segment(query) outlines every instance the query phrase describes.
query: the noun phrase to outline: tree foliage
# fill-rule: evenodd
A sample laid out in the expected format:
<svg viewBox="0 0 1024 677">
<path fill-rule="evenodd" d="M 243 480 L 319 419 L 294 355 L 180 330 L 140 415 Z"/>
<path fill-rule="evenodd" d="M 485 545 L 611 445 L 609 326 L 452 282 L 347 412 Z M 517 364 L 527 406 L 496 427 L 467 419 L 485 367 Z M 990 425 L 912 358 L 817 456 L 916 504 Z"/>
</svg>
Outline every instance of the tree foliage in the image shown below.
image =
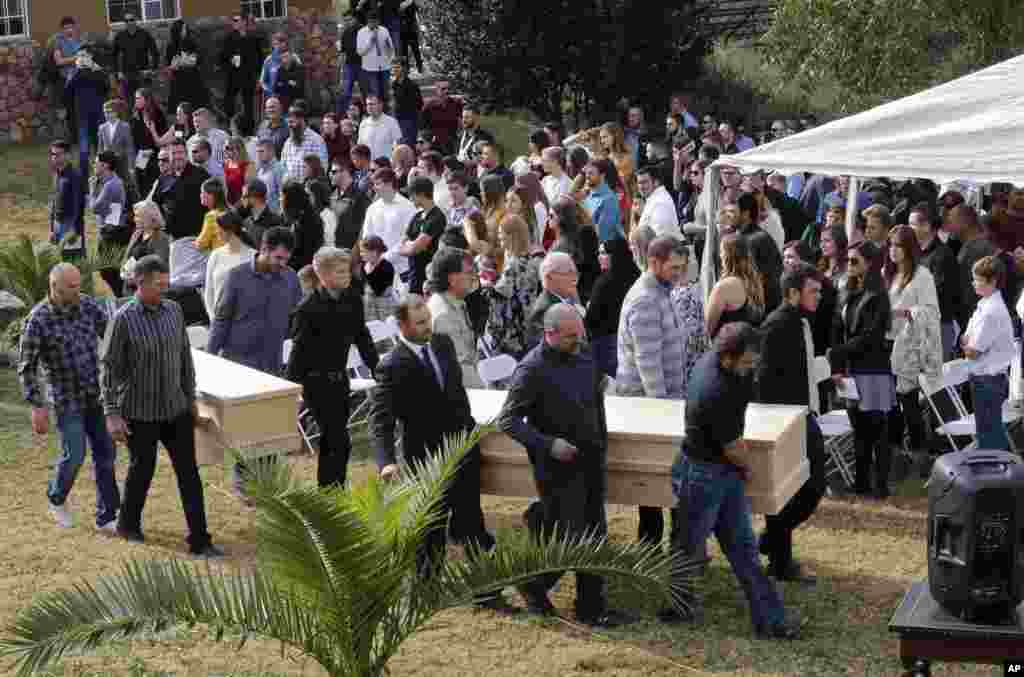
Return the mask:
<svg viewBox="0 0 1024 677">
<path fill-rule="evenodd" d="M 677 555 L 665 555 L 659 545 L 615 544 L 597 535 L 542 542 L 504 539 L 493 551 L 460 559 L 446 559 L 430 580 L 416 576 L 417 552 L 429 530 L 444 526 L 439 502 L 464 456 L 488 429 L 481 429 L 446 440 L 445 450 L 391 484 L 373 476 L 362 486 L 327 491 L 295 481 L 286 464 L 269 464 L 253 470 L 257 477 L 247 489 L 259 512 L 256 530 L 258 565 L 253 572 L 217 571 L 173 561 L 125 564 L 120 574 L 37 597 L 0 636 L 0 656 L 14 657 L 18 676 L 28 677 L 69 653 L 95 651 L 111 642 L 146 637 L 181 623 L 209 625 L 218 641 L 229 631 L 274 639 L 318 662 L 334 677 L 377 677 L 387 673 L 387 663 L 405 640 L 441 611 L 470 604 L 478 595 L 525 582 L 540 574 L 573 570 L 603 576 L 626 587 L 637 598 L 652 598 L 684 608 L 693 600 L 689 582 L 696 564 Z"/>
<path fill-rule="evenodd" d="M 1024 16 L 1017 0 L 808 0 L 778 0 L 770 30 L 763 39 L 764 56 L 809 92 L 823 83 L 839 85 L 847 94 L 841 106 L 850 112 L 905 95 L 1009 57 L 1024 37 Z"/>
<path fill-rule="evenodd" d="M 459 90 L 484 105 L 498 109 L 525 108 L 545 119 L 561 117 L 565 100 L 587 111 L 610 112 L 624 98 L 646 105 L 663 105 L 669 89 L 684 88 L 700 74 L 702 62 L 712 45 L 707 11 L 713 3 L 691 0 L 669 3 L 654 3 L 644 0 L 432 0 L 421 4 L 421 21 L 431 47 L 431 57 Z"/>
</svg>

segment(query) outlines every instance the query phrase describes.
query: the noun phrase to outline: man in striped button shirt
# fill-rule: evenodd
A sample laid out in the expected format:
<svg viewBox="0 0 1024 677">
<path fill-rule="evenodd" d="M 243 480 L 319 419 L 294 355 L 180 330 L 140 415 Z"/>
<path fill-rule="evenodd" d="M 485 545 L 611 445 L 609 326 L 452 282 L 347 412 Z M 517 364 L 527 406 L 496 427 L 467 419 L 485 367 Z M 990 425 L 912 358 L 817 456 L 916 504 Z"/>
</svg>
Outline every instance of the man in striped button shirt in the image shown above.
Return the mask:
<svg viewBox="0 0 1024 677">
<path fill-rule="evenodd" d="M 155 256 L 145 256 L 135 266 L 137 291 L 134 299 L 118 311 L 114 318 L 109 348 L 104 358 L 103 400 L 108 430 L 115 441 L 128 444 L 130 463 L 124 487 L 124 498 L 116 532 L 129 541 L 144 542 L 140 519 L 155 468 L 158 441 L 167 448 L 176 475 L 189 533 L 187 540 L 192 555 L 208 558 L 223 556 L 223 552 L 213 544 L 207 529 L 203 491 L 196 460 L 194 425 L 196 414 L 195 374 L 182 310 L 175 302 L 160 298 L 170 283 L 167 263 Z"/>
</svg>

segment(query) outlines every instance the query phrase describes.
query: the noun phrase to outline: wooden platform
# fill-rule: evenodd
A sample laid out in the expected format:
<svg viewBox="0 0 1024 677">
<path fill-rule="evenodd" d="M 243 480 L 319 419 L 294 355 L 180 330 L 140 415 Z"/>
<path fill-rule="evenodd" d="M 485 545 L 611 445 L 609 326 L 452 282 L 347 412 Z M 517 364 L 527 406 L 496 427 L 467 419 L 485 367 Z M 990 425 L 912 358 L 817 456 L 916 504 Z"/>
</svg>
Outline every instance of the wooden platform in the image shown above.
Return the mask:
<svg viewBox="0 0 1024 677">
<path fill-rule="evenodd" d="M 197 384 L 197 401 L 201 422 L 196 429 L 197 461 L 202 465 L 223 463 L 226 449 L 235 448 L 247 456 L 259 456 L 263 452 L 291 452 L 301 448 L 301 437 L 297 428 L 297 400 L 302 386 L 193 348 L 192 354 L 195 365 Z"/>
<path fill-rule="evenodd" d="M 683 438 L 683 416 L 685 402 L 631 397 L 607 397 L 606 406 L 609 434 L 608 467 L 608 503 L 628 505 L 672 506 L 675 500 L 671 488 L 670 471 Z M 806 453 L 806 407 L 752 404 L 748 408 L 745 430 L 749 456 L 746 460 L 753 473 L 747 489 L 755 513 L 776 514 L 810 476 Z M 536 495 L 531 466 L 524 448 L 506 435 L 496 432 L 482 440 L 481 493 L 529 498 Z M 503 391 L 473 389 L 468 392 L 474 418 L 481 423 L 495 420 L 508 394 Z"/>
<path fill-rule="evenodd" d="M 931 595 L 927 580 L 912 584 L 890 622 L 889 630 L 898 634 L 900 660 L 909 675 L 926 675 L 930 673 L 930 664 L 935 661 L 965 663 L 1002 664 L 1009 661 L 1024 661 L 1024 604 L 1018 607 L 1015 617 L 1000 625 L 966 622 L 944 610 Z"/>
</svg>

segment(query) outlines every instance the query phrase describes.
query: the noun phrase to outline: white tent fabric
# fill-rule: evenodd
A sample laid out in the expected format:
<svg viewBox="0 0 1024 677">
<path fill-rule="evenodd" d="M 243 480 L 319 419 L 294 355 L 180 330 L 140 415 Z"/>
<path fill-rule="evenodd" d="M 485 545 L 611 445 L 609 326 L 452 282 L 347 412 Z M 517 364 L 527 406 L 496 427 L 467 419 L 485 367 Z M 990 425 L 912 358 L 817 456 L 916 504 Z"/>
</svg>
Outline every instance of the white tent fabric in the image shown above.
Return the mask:
<svg viewBox="0 0 1024 677">
<path fill-rule="evenodd" d="M 782 173 L 808 172 L 835 175 L 907 177 L 927 178 L 940 183 L 967 178 L 979 183 L 1002 182 L 1024 184 L 1024 56 L 1019 56 L 947 83 L 852 116 L 731 156 L 724 156 L 716 162 L 748 169 L 778 170 Z"/>
</svg>

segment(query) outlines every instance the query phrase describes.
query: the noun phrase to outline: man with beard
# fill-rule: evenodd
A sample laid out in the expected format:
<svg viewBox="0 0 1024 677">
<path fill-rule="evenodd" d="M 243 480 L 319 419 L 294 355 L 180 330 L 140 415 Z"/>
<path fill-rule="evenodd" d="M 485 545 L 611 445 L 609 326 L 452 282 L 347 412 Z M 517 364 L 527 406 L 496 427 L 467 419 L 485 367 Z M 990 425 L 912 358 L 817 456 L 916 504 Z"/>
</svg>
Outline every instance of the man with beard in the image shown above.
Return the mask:
<svg viewBox="0 0 1024 677">
<path fill-rule="evenodd" d="M 465 163 L 477 161 L 479 157 L 476 150 L 478 143 L 482 141 L 494 142 L 494 135 L 479 126 L 479 109 L 474 104 L 464 103 L 462 113 L 462 124 L 463 130 L 458 139 L 457 150 L 457 159 Z"/>
<path fill-rule="evenodd" d="M 289 130 L 289 138 L 284 144 L 281 155 L 281 160 L 284 166 L 283 183 L 291 179 L 303 181 L 304 158 L 308 154 L 318 155 L 322 166 L 329 166 L 329 161 L 326 145 L 322 137 L 316 132 L 308 127 L 306 123 L 306 111 L 304 106 L 294 104 L 289 108 L 287 123 Z"/>
<path fill-rule="evenodd" d="M 360 238 L 366 213 L 370 205 L 369 198 L 355 183 L 351 166 L 339 158 L 332 163 L 330 175 L 334 189 L 330 196 L 330 206 L 337 219 L 337 228 L 335 232 L 335 243 L 325 243 L 346 249 L 352 249 Z"/>
<path fill-rule="evenodd" d="M 442 447 L 445 436 L 462 433 L 473 429 L 475 425 L 452 340 L 447 336 L 433 333 L 431 310 L 421 296 L 410 293 L 399 303 L 395 312 L 400 332 L 398 345 L 381 360 L 376 371 L 377 385 L 372 392 L 370 428 L 375 445 L 380 477 L 385 480 L 395 478 L 401 470 L 395 455 L 395 424 L 401 421 L 403 432 L 402 445 L 408 472 L 413 472 L 413 462 L 421 463 Z M 434 575 L 445 552 L 448 534 L 464 545 L 469 557 L 491 551 L 495 545 L 495 539 L 486 529 L 480 502 L 480 453 L 477 445 L 467 452 L 440 506 L 442 512 L 435 528 L 431 529 L 417 553 L 417 569 L 421 578 Z M 510 609 L 499 594 L 480 603 L 497 611 Z M 435 406 L 425 406 L 423 402 L 433 402 Z"/>
<path fill-rule="evenodd" d="M 195 237 L 200 233 L 205 215 L 207 210 L 200 201 L 201 186 L 211 175 L 203 169 L 187 161 L 185 141 L 176 140 L 171 143 L 171 161 L 172 169 L 177 178 L 166 197 L 163 205 L 167 232 L 172 238 Z"/>
<path fill-rule="evenodd" d="M 685 435 L 682 448 L 672 467 L 672 486 L 678 503 L 673 510 L 673 524 L 686 525 L 672 533 L 672 551 L 693 559 L 704 552 L 705 542 L 711 533 L 715 534 L 745 592 L 750 605 L 755 637 L 761 639 L 797 639 L 799 628 L 787 620 L 781 597 L 760 566 L 752 525 L 751 504 L 743 486 L 750 474 L 742 456 L 747 444 L 743 439 L 746 411 L 753 392 L 753 373 L 760 337 L 750 324 L 739 322 L 727 324 L 718 331 L 713 348 L 700 358 L 690 378 L 685 408 Z M 664 622 L 700 622 L 703 616 L 696 605 L 683 614 L 673 608 L 662 611 L 659 615 Z M 672 576 L 683 574 L 680 568 Z"/>
<path fill-rule="evenodd" d="M 811 412 L 806 419 L 806 447 L 810 468 L 810 477 L 779 513 L 766 516 L 766 528 L 760 539 L 759 551 L 769 557 L 768 573 L 779 580 L 813 583 L 813 578 L 805 577 L 793 557 L 793 531 L 811 517 L 825 492 L 826 486 L 824 440 L 814 415 L 819 411 L 818 387 L 814 375 L 815 347 L 809 320 L 815 316 L 823 288 L 817 272 L 809 263 L 797 262 L 782 275 L 783 304 L 767 317 L 760 329 L 762 338 L 761 357 L 756 374 L 758 401 L 763 403 L 808 406 Z"/>
<path fill-rule="evenodd" d="M 606 178 L 611 172 L 611 161 L 606 159 L 588 161 L 584 169 L 586 180 L 586 185 L 589 192 L 582 205 L 590 215 L 596 227 L 598 236 L 602 242 L 612 239 L 625 239 L 625 234 L 623 229 L 618 195 L 608 186 Z"/>
<path fill-rule="evenodd" d="M 639 226 L 650 226 L 659 237 L 670 237 L 679 239 L 683 236 L 680 230 L 678 217 L 672 197 L 663 183 L 663 176 L 659 167 L 648 165 L 639 169 L 637 173 L 637 180 L 639 189 L 644 199 L 644 205 L 639 221 Z"/>
</svg>

